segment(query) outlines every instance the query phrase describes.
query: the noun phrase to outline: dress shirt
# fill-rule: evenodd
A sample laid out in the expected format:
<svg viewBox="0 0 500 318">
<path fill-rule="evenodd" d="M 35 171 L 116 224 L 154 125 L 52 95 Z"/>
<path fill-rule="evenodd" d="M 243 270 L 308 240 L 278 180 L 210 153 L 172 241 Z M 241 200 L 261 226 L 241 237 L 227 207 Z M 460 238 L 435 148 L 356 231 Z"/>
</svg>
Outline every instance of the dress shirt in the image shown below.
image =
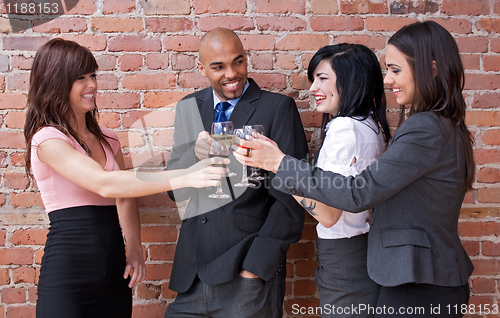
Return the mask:
<svg viewBox="0 0 500 318">
<path fill-rule="evenodd" d="M 241 97 L 234 99 L 226 101 L 232 105 L 225 111 L 226 118 L 229 120 L 229 119 L 236 105 L 248 88 L 249 86 L 249 84 L 248 79 L 243 90 Z M 215 109 L 216 105 L 221 102 L 221 101 L 215 93 L 214 91 L 213 94 L 214 105 L 213 106 L 215 111 Z"/>
</svg>

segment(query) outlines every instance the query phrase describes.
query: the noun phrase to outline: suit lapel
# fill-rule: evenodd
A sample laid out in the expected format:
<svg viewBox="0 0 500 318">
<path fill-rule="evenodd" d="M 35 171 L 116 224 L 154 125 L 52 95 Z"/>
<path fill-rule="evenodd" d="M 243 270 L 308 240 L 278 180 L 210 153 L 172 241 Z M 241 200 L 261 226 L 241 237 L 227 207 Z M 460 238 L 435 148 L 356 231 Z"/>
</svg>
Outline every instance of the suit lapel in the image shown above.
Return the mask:
<svg viewBox="0 0 500 318">
<path fill-rule="evenodd" d="M 234 128 L 241 128 L 248 123 L 249 119 L 256 110 L 256 107 L 251 103 L 260 98 L 260 89 L 256 83 L 250 78 L 248 80 L 250 84 L 248 88 L 239 101 L 235 107 L 229 119 L 229 120 L 233 122 Z"/>
<path fill-rule="evenodd" d="M 213 96 L 212 90 L 213 89 L 209 88 L 202 91 L 197 97 L 198 101 L 197 103 L 203 124 L 204 130 L 210 133 L 211 131 L 211 125 L 214 119 Z"/>
</svg>

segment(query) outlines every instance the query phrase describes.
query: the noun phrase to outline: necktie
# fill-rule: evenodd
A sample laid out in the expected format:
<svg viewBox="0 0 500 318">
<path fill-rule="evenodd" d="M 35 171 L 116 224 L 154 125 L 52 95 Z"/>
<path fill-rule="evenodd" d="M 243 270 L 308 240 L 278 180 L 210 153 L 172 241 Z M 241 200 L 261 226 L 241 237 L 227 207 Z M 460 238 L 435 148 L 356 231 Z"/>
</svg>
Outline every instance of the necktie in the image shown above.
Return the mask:
<svg viewBox="0 0 500 318">
<path fill-rule="evenodd" d="M 220 122 L 227 121 L 227 116 L 226 118 L 225 112 L 231 105 L 230 103 L 226 102 L 221 102 L 216 105 L 215 110 L 214 122 Z"/>
</svg>

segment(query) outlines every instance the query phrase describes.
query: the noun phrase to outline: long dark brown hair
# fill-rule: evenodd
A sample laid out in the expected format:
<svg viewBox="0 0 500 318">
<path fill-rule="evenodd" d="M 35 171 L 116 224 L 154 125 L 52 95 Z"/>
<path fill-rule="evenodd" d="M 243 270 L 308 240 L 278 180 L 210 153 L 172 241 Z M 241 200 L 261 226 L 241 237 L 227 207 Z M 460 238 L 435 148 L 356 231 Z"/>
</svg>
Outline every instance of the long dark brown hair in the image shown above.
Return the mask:
<svg viewBox="0 0 500 318">
<path fill-rule="evenodd" d="M 26 172 L 30 177 L 31 159 L 31 142 L 34 134 L 43 127 L 55 127 L 68 136 L 72 136 L 86 151 L 90 157 L 90 152 L 84 141 L 71 126 L 70 122 L 76 122 L 76 117 L 69 103 L 69 97 L 73 84 L 77 78 L 83 75 L 95 72 L 98 66 L 93 54 L 88 50 L 75 42 L 57 38 L 51 40 L 40 47 L 35 56 L 31 71 L 27 107 L 27 113 L 24 131 L 27 152 L 25 157 L 26 165 Z M 98 112 L 96 104 L 94 109 L 86 114 L 86 125 L 90 132 L 96 136 L 104 145 L 111 149 L 110 145 L 105 136 L 101 131 L 97 122 Z"/>
<path fill-rule="evenodd" d="M 464 87 L 464 70 L 457 44 L 452 36 L 444 27 L 433 21 L 426 21 L 410 24 L 400 29 L 389 39 L 388 44 L 393 45 L 404 54 L 409 65 L 415 82 L 415 92 L 413 101 L 410 107 L 410 115 L 419 112 L 431 111 L 450 120 L 458 132 L 458 139 L 463 146 L 465 152 L 466 170 L 466 185 L 468 190 L 472 189 L 475 173 L 475 165 L 473 155 L 473 138 L 465 123 L 466 105 L 462 92 Z M 433 61 L 437 69 L 437 76 L 433 68 Z M 404 117 L 404 104 L 400 115 Z"/>
</svg>

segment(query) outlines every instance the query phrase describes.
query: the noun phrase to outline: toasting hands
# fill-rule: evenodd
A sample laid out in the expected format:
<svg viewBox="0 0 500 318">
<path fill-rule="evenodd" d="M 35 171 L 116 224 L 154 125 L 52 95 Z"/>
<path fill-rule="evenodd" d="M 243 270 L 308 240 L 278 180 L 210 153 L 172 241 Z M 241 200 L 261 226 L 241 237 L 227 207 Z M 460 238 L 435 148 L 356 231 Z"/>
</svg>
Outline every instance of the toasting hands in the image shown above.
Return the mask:
<svg viewBox="0 0 500 318">
<path fill-rule="evenodd" d="M 240 140 L 238 145 L 233 145 L 233 153 L 235 157 L 240 163 L 270 171 L 276 173 L 285 154 L 281 151 L 276 143 L 271 139 L 258 133 L 257 139 L 247 140 Z"/>
</svg>

